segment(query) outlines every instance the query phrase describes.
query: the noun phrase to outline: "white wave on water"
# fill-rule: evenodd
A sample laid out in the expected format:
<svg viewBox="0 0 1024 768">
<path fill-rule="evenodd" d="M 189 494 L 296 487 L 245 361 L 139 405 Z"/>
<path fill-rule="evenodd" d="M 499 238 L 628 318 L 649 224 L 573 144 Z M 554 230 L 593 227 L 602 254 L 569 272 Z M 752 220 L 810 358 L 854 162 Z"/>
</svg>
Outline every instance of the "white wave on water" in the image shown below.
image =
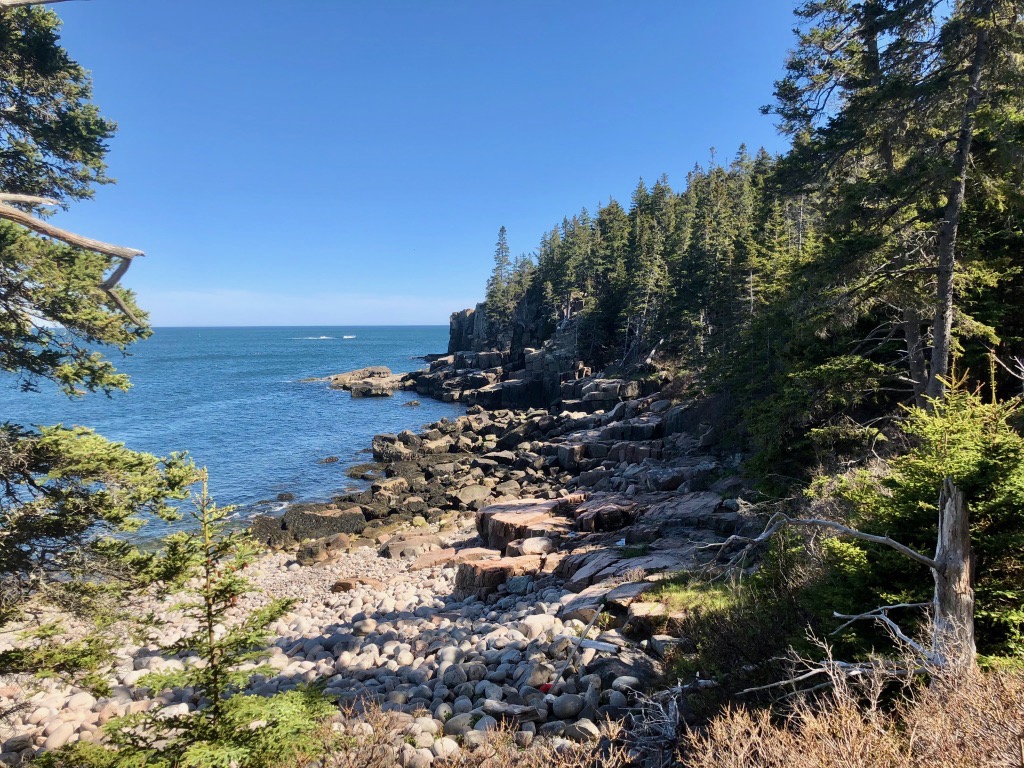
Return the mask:
<svg viewBox="0 0 1024 768">
<path fill-rule="evenodd" d="M 354 335 L 346 335 L 341 338 L 345 339 L 354 339 L 357 337 Z"/>
<path fill-rule="evenodd" d="M 322 335 L 320 336 L 293 337 L 291 337 L 295 340 L 329 340 L 334 339 L 337 337 Z M 348 336 L 344 338 L 349 338 Z"/>
</svg>

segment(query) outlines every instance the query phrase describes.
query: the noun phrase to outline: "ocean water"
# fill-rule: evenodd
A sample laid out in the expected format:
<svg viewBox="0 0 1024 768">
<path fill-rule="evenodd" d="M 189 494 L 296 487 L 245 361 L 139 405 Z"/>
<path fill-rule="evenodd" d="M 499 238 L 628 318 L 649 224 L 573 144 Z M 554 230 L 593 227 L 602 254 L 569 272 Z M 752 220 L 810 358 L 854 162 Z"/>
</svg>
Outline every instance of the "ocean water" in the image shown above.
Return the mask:
<svg viewBox="0 0 1024 768">
<path fill-rule="evenodd" d="M 241 518 L 283 507 L 275 498 L 282 493 L 294 494 L 296 501 L 322 501 L 341 491 L 366 485 L 346 477 L 345 468 L 371 459 L 366 451 L 374 434 L 412 429 L 464 412 L 462 407 L 398 391 L 392 398 L 353 398 L 346 392 L 329 390 L 326 383 L 300 381 L 371 365 L 385 365 L 398 373 L 426 366 L 417 356 L 447 350 L 448 326 L 402 327 L 320 327 L 156 328 L 151 338 L 133 346 L 130 356 L 113 358 L 118 369 L 130 375 L 133 385 L 129 391 L 112 395 L 91 394 L 72 401 L 44 381 L 39 392 L 21 393 L 13 376 L 0 379 L 0 421 L 42 425 L 57 424 L 86 426 L 133 449 L 161 455 L 186 450 L 197 464 L 208 467 L 210 491 L 219 505 L 236 504 Z M 144 526 L 141 537 L 167 534 L 169 527 L 158 522 Z M 330 455 L 340 458 L 336 463 L 317 463 Z M 402 407 L 414 398 L 422 403 L 417 407 Z"/>
</svg>

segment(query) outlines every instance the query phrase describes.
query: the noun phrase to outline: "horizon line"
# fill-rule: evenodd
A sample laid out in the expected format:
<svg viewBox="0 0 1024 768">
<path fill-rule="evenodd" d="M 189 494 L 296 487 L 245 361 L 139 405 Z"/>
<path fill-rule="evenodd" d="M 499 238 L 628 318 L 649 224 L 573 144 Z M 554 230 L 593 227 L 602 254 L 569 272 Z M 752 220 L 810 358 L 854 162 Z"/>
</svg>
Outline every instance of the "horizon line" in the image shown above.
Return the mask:
<svg viewBox="0 0 1024 768">
<path fill-rule="evenodd" d="M 211 329 L 238 328 L 330 328 L 353 329 L 396 328 L 440 328 L 449 327 L 449 324 L 441 323 L 425 323 L 421 324 L 391 324 L 367 325 L 305 324 L 255 325 L 244 325 L 240 324 L 230 325 L 156 325 L 150 326 L 151 330 L 166 329 L 204 328 Z"/>
</svg>

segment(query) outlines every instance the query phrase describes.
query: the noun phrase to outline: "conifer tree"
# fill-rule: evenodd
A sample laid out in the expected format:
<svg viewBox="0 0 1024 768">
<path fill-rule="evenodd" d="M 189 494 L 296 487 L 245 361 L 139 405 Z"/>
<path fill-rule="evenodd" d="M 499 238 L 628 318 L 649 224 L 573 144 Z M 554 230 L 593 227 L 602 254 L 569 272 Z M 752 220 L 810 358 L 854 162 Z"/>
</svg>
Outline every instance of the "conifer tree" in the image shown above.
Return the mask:
<svg viewBox="0 0 1024 768">
<path fill-rule="evenodd" d="M 155 558 L 138 552 L 113 534 L 136 528 L 147 517 L 174 514 L 168 502 L 184 496 L 194 471 L 182 455 L 161 460 L 107 441 L 86 428 L 36 427 L 0 423 L 0 623 L 14 617 L 28 599 L 48 599 L 85 614 L 106 613 L 117 608 L 127 585 L 149 577 Z M 102 354 L 104 347 L 120 351 L 151 332 L 129 291 L 112 286 L 125 265 L 109 254 L 41 238 L 18 223 L 0 220 L 0 368 L 19 376 L 26 390 L 48 382 L 70 396 L 128 389 L 129 383 Z M 114 127 L 91 102 L 91 83 L 86 73 L 59 44 L 57 15 L 39 6 L 0 9 L 0 175 L 1 216 L 21 220 L 44 196 L 64 204 L 90 197 L 96 184 L 106 183 L 104 159 Z M 23 669 L 39 657 L 7 654 L 0 662 L 6 668 Z"/>
<path fill-rule="evenodd" d="M 78 744 L 46 758 L 43 765 L 86 768 L 177 768 L 181 766 L 234 766 L 238 768 L 267 768 L 296 757 L 312 758 L 323 749 L 323 741 L 314 737 L 319 723 L 337 709 L 313 688 L 298 688 L 269 696 L 244 693 L 244 687 L 256 674 L 272 674 L 272 668 L 252 664 L 266 656 L 268 626 L 293 607 L 295 600 L 271 599 L 260 609 L 238 615 L 235 606 L 253 587 L 244 574 L 260 550 L 247 533 L 229 528 L 230 507 L 218 508 L 208 496 L 205 469 L 200 476 L 200 491 L 193 496 L 192 531 L 171 536 L 165 543 L 174 578 L 168 587 L 185 586 L 188 596 L 176 606 L 179 614 L 197 628 L 163 651 L 186 656 L 197 661 L 178 670 L 151 673 L 139 682 L 154 697 L 167 690 L 188 691 L 197 706 L 189 712 L 168 716 L 155 709 L 114 720 L 107 726 L 108 744 Z"/>
<path fill-rule="evenodd" d="M 495 247 L 494 258 L 494 266 L 487 284 L 486 301 L 488 317 L 495 332 L 499 333 L 507 326 L 511 319 L 514 302 L 510 292 L 510 285 L 513 267 L 507 242 L 507 234 L 506 229 L 503 225 L 499 231 L 498 240 Z"/>
<path fill-rule="evenodd" d="M 1022 43 L 1020 12 L 1010 0 L 961 0 L 945 18 L 941 5 L 925 0 L 875 0 L 859 3 L 824 0 L 804 4 L 798 12 L 809 23 L 788 63 L 789 75 L 777 85 L 777 111 L 783 129 L 795 137 L 794 151 L 787 162 L 794 172 L 791 178 L 814 184 L 833 200 L 828 207 L 837 234 L 833 272 L 852 284 L 835 292 L 833 300 L 851 318 L 889 308 L 888 324 L 901 329 L 905 340 L 907 373 L 916 395 L 940 395 L 953 351 L 954 277 L 974 139 L 982 124 L 1016 106 L 1015 88 L 1005 86 L 1016 80 Z M 919 336 L 930 332 L 931 351 L 928 355 Z"/>
</svg>

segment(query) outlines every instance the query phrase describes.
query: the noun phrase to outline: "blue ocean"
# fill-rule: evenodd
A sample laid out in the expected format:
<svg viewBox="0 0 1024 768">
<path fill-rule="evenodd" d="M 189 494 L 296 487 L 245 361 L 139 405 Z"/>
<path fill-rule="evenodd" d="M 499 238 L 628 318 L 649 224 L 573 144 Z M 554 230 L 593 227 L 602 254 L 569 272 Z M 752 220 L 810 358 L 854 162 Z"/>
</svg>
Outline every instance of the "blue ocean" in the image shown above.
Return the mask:
<svg viewBox="0 0 1024 768">
<path fill-rule="evenodd" d="M 282 508 L 277 494 L 293 494 L 296 501 L 322 501 L 341 491 L 364 485 L 345 476 L 346 468 L 371 459 L 366 453 L 373 434 L 419 428 L 427 423 L 462 414 L 463 408 L 398 391 L 392 398 L 352 399 L 347 392 L 329 390 L 326 383 L 301 381 L 370 365 L 384 365 L 399 373 L 426 366 L 418 356 L 447 350 L 448 326 L 396 327 L 314 327 L 156 328 L 152 337 L 133 346 L 130 356 L 112 358 L 119 369 L 131 376 L 132 389 L 112 395 L 90 394 L 72 401 L 44 381 L 37 392 L 21 392 L 15 377 L 0 378 L 0 421 L 86 426 L 133 449 L 161 455 L 186 450 L 197 464 L 208 467 L 210 491 L 219 505 L 238 504 L 240 517 Z M 169 532 L 162 523 L 145 526 L 145 537 Z M 422 403 L 417 407 L 402 407 L 415 398 Z M 340 459 L 334 463 L 319 463 L 331 455 Z"/>
</svg>

